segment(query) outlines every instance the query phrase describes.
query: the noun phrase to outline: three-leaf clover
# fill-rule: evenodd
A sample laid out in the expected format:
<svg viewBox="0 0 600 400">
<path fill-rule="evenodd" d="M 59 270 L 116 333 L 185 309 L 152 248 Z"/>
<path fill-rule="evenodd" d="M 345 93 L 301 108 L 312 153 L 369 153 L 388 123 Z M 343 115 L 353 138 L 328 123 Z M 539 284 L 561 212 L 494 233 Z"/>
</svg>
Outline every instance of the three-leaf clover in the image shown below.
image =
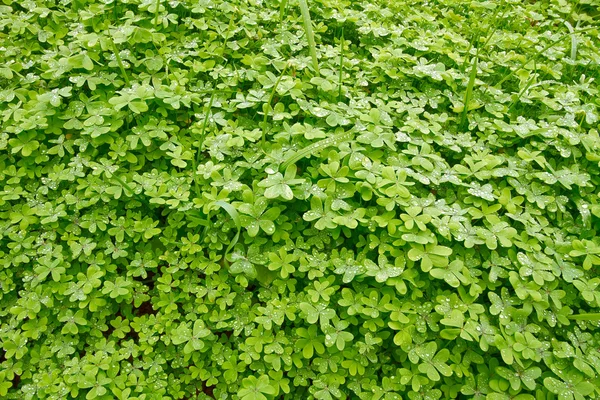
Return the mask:
<svg viewBox="0 0 600 400">
<path fill-rule="evenodd" d="M 285 171 L 285 176 L 278 172 L 271 174 L 264 180 L 258 183 L 258 186 L 265 188 L 264 196 L 268 199 L 275 199 L 280 197 L 285 200 L 292 200 L 294 196 L 291 186 L 297 185 L 303 183 L 305 180 L 295 178 L 296 174 L 296 165 L 289 165 Z"/>
<path fill-rule="evenodd" d="M 257 378 L 254 376 L 250 376 L 242 380 L 242 384 L 240 388 L 237 393 L 241 400 L 266 400 L 268 399 L 267 395 L 276 395 L 276 390 L 270 383 L 269 375 L 262 375 Z"/>
<path fill-rule="evenodd" d="M 201 339 L 205 338 L 211 334 L 210 330 L 206 328 L 204 322 L 201 320 L 196 320 L 191 329 L 186 323 L 182 323 L 176 328 L 172 334 L 172 342 L 177 345 L 185 343 L 184 349 L 183 350 L 185 354 L 201 350 L 205 347 L 205 342 Z"/>
<path fill-rule="evenodd" d="M 278 207 L 269 207 L 269 201 L 264 197 L 260 197 L 252 204 L 245 203 L 239 206 L 240 216 L 240 220 L 242 224 L 247 230 L 248 234 L 252 237 L 257 236 L 260 230 L 261 230 L 271 236 L 275 231 L 275 224 L 274 222 L 279 216 L 282 210 Z"/>
<path fill-rule="evenodd" d="M 308 359 L 312 358 L 315 351 L 319 354 L 324 353 L 325 349 L 323 345 L 323 338 L 319 335 L 317 330 L 317 326 L 313 324 L 308 328 L 298 328 L 296 332 L 299 338 L 296 342 L 296 347 L 300 349 L 304 358 Z"/>
<path fill-rule="evenodd" d="M 417 244 L 411 244 L 411 250 L 409 250 L 408 255 L 409 259 L 413 261 L 420 261 L 421 268 L 425 272 L 429 272 L 434 267 L 446 267 L 449 262 L 448 258 L 452 253 L 452 249 L 447 247 L 434 244 L 428 244 L 425 246 Z"/>
<path fill-rule="evenodd" d="M 441 379 L 440 374 L 447 376 L 452 376 L 452 369 L 445 363 L 448 361 L 450 354 L 448 350 L 444 349 L 437 351 L 438 345 L 434 342 L 429 342 L 425 344 L 418 346 L 408 354 L 411 362 L 417 363 L 420 359 L 421 361 L 418 366 L 419 371 L 427 375 L 428 378 L 433 381 L 438 381 Z"/>
</svg>

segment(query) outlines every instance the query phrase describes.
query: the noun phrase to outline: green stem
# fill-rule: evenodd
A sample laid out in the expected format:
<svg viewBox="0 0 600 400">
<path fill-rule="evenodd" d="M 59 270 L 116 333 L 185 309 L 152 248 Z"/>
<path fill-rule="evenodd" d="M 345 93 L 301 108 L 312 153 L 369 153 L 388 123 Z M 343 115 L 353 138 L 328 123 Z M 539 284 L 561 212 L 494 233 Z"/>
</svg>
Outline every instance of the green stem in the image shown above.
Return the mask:
<svg viewBox="0 0 600 400">
<path fill-rule="evenodd" d="M 116 59 L 122 75 L 125 81 L 128 86 L 130 85 L 130 82 L 127 74 L 123 64 L 118 50 L 112 38 L 108 39 L 110 40 Z"/>
<path fill-rule="evenodd" d="M 537 59 L 539 56 L 565 39 L 565 38 L 575 34 L 584 32 L 590 30 L 597 29 L 597 27 L 591 27 L 583 29 L 574 31 L 568 35 L 555 40 L 534 54 L 534 55 L 523 62 L 521 64 L 517 69 L 513 70 L 506 75 L 502 80 L 495 85 L 496 87 L 500 87 L 502 83 L 503 83 L 517 72 L 524 68 L 528 64 L 532 61 Z"/>
<path fill-rule="evenodd" d="M 571 24 L 567 21 L 565 21 L 565 24 L 571 34 L 571 53 L 570 58 L 574 61 L 576 60 L 577 48 L 577 36 L 574 34 L 574 30 Z"/>
<path fill-rule="evenodd" d="M 199 163 L 199 157 L 201 153 L 204 138 L 206 129 L 214 100 L 216 92 L 216 88 L 211 95 L 208 105 L 206 113 L 201 130 L 200 135 L 200 137 L 196 159 L 197 159 L 196 162 Z"/>
<path fill-rule="evenodd" d="M 507 113 L 510 113 L 512 109 L 520 99 L 525 92 L 526 91 L 530 88 L 532 84 L 535 79 L 537 72 L 537 66 L 534 59 L 534 73 L 529 80 L 523 89 L 518 94 L 516 99 L 512 102 L 511 103 L 508 108 Z"/>
<path fill-rule="evenodd" d="M 567 318 L 572 320 L 589 321 L 600 321 L 600 313 L 582 313 L 580 314 L 576 314 L 568 316 L 567 317 Z"/>
<path fill-rule="evenodd" d="M 476 79 L 480 50 L 488 45 L 496 31 L 491 29 L 493 25 L 491 23 L 485 33 L 487 37 L 482 46 L 477 46 L 477 51 L 472 63 L 469 79 L 463 102 L 463 112 L 461 118 L 460 126 L 462 130 L 466 130 L 468 127 L 468 117 L 469 105 L 471 100 Z M 500 9 L 498 7 L 492 18 L 495 22 Z M 507 11 L 506 9 L 500 18 L 503 18 Z M 469 52 L 473 44 L 470 42 Z M 479 41 L 479 36 L 477 36 L 476 43 Z M 465 71 L 466 69 L 466 59 L 465 61 Z"/>
<path fill-rule="evenodd" d="M 227 59 L 225 55 L 227 49 L 228 37 L 233 27 L 234 18 L 233 15 L 230 19 L 227 30 L 225 33 L 224 41 L 223 42 L 222 53 L 220 56 L 227 64 Z"/>
<path fill-rule="evenodd" d="M 201 195 L 199 182 L 198 181 L 197 170 L 197 166 L 200 161 L 200 156 L 202 149 L 204 138 L 205 132 L 214 100 L 216 92 L 216 87 L 212 92 L 206 113 L 201 130 L 199 139 L 198 148 L 196 153 L 196 157 L 192 157 L 192 161 L 193 169 L 192 173 L 193 177 L 196 194 L 197 198 Z"/>
<path fill-rule="evenodd" d="M 208 90 L 202 90 L 194 91 L 194 93 L 202 93 L 207 94 L 205 93 L 210 93 L 212 94 L 213 92 L 218 93 L 236 93 L 239 91 L 235 90 L 224 90 L 220 89 L 218 90 L 215 88 Z"/>
<path fill-rule="evenodd" d="M 285 11 L 287 6 L 288 0 L 281 0 L 280 7 L 280 20 L 283 20 Z"/>
<path fill-rule="evenodd" d="M 467 87 L 463 101 L 463 109 L 460 126 L 464 130 L 466 130 L 468 123 L 467 115 L 469 110 L 469 106 L 472 96 L 475 82 L 477 73 L 478 60 L 479 54 L 479 48 L 472 62 L 472 66 Z"/>
<path fill-rule="evenodd" d="M 115 175 L 112 175 L 112 178 L 116 181 L 124 188 L 133 196 L 137 198 L 143 203 L 147 203 L 144 198 L 134 192 L 134 190 L 123 180 Z"/>
<path fill-rule="evenodd" d="M 344 46 L 344 32 L 342 27 L 342 29 L 340 42 L 341 44 L 340 56 L 339 69 L 339 80 L 338 84 L 339 88 L 338 95 L 338 102 L 341 101 L 342 93 L 343 70 Z"/>
<path fill-rule="evenodd" d="M 316 45 L 314 37 L 314 33 L 312 27 L 312 23 L 311 19 L 308 5 L 306 0 L 299 0 L 299 3 L 303 19 L 304 27 L 308 42 L 314 70 L 317 75 L 320 75 L 318 61 L 316 51 Z"/>
<path fill-rule="evenodd" d="M 286 157 L 280 167 L 280 171 L 285 171 L 287 167 L 294 164 L 305 157 L 318 154 L 324 149 L 331 146 L 336 146 L 353 138 L 355 130 L 355 126 L 349 130 L 340 134 L 323 139 L 304 148 L 294 152 Z"/>
<path fill-rule="evenodd" d="M 196 153 L 196 157 L 192 157 L 193 170 L 192 175 L 193 175 L 194 185 L 197 197 L 201 196 L 197 173 L 197 166 L 200 162 L 200 157 L 204 140 L 205 134 L 215 97 L 217 93 L 235 93 L 235 91 L 227 90 L 219 90 L 215 84 L 214 88 L 211 91 L 211 95 L 202 126 L 199 138 L 198 148 Z M 227 31 L 225 35 L 221 57 L 225 59 L 224 57 L 227 45 L 227 41 L 229 33 L 232 30 L 233 16 L 230 20 Z M 200 91 L 206 93 L 209 91 Z M 208 228 L 206 226 L 205 233 Z"/>
<path fill-rule="evenodd" d="M 268 101 L 263 109 L 264 113 L 263 123 L 262 136 L 262 147 L 264 148 L 265 144 L 267 129 L 267 119 L 269 112 L 270 107 L 271 109 L 271 103 L 274 97 L 277 88 L 288 67 L 289 67 L 289 63 L 287 63 L 273 87 Z"/>
<path fill-rule="evenodd" d="M 158 24 L 158 17 L 160 2 L 160 0 L 156 0 L 155 18 L 154 25 L 157 26 Z"/>
<path fill-rule="evenodd" d="M 468 60 L 469 60 L 468 56 L 470 53 L 472 46 L 473 48 L 473 43 L 475 39 L 474 36 L 469 43 L 469 45 L 466 52 L 464 53 L 466 54 L 465 57 L 462 67 L 462 71 L 463 73 L 466 72 L 468 64 Z"/>
<path fill-rule="evenodd" d="M 194 188 L 196 193 L 196 196 L 199 197 L 201 192 L 199 182 L 198 183 L 197 170 L 198 165 L 197 157 L 200 152 L 199 148 L 197 151 L 196 157 L 192 157 L 192 169 L 193 167 L 192 174 L 194 184 Z"/>
</svg>

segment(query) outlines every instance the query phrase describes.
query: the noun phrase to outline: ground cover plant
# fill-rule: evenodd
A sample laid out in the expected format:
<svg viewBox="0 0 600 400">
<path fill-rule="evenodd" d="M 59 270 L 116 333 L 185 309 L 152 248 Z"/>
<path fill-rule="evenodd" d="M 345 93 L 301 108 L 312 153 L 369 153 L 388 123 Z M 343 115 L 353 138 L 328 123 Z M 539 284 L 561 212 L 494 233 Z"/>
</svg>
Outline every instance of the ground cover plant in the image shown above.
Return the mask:
<svg viewBox="0 0 600 400">
<path fill-rule="evenodd" d="M 600 4 L 597 0 L 508 1 L 266 0 L 1 0 L 0 13 L 0 399 L 369 399 L 579 399 L 600 397 L 600 237 L 600 137 L 598 133 Z"/>
</svg>

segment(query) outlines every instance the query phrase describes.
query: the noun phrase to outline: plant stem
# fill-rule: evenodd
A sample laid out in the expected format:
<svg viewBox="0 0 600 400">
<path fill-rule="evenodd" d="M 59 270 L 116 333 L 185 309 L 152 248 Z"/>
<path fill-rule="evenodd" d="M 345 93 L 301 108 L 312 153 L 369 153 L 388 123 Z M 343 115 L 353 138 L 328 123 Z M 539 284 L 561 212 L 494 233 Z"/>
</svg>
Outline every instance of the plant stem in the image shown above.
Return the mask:
<svg viewBox="0 0 600 400">
<path fill-rule="evenodd" d="M 600 319 L 600 313 L 582 313 L 580 314 L 575 314 L 567 316 L 567 318 L 572 320 L 589 321 L 599 321 Z"/>
<path fill-rule="evenodd" d="M 155 18 L 154 25 L 157 26 L 158 24 L 158 17 L 160 2 L 160 0 L 156 0 L 156 2 L 155 7 L 156 5 L 155 12 Z"/>
<path fill-rule="evenodd" d="M 471 70 L 467 87 L 463 101 L 463 109 L 460 126 L 461 126 L 461 129 L 466 130 L 468 124 L 468 120 L 467 115 L 469 110 L 469 106 L 472 96 L 477 73 L 478 60 L 479 54 L 479 48 L 472 62 Z"/>
<path fill-rule="evenodd" d="M 265 144 L 267 129 L 267 119 L 269 112 L 270 107 L 271 109 L 271 103 L 274 97 L 277 88 L 281 80 L 290 64 L 287 63 L 274 85 L 273 87 L 268 101 L 263 108 L 264 114 L 263 122 L 262 137 L 262 147 L 264 148 Z"/>
<path fill-rule="evenodd" d="M 303 19 L 304 27 L 308 42 L 310 54 L 311 54 L 313 67 L 317 75 L 319 75 L 319 68 L 316 50 L 316 45 L 314 37 L 314 33 L 312 27 L 312 23 L 311 19 L 308 5 L 306 0 L 299 0 L 299 3 Z"/>
<path fill-rule="evenodd" d="M 115 175 L 112 175 L 112 178 L 116 181 L 133 196 L 135 197 L 143 203 L 147 204 L 146 200 L 139 195 L 135 193 L 133 189 L 123 180 Z"/>
<path fill-rule="evenodd" d="M 507 112 L 508 114 L 520 99 L 525 92 L 526 91 L 530 88 L 537 74 L 537 66 L 534 59 L 534 73 L 529 80 L 523 89 L 518 94 L 516 99 L 512 102 L 511 103 L 508 108 Z"/>
<path fill-rule="evenodd" d="M 223 40 L 222 54 L 219 56 L 224 60 L 226 64 L 227 62 L 227 58 L 225 57 L 225 53 L 227 49 L 228 37 L 233 27 L 233 25 L 234 19 L 232 15 L 232 18 L 230 18 L 227 30 L 225 33 L 224 42 Z"/>
<path fill-rule="evenodd" d="M 577 50 L 578 43 L 576 35 L 574 34 L 574 30 L 571 24 L 567 21 L 564 22 L 568 29 L 571 35 L 571 49 L 570 58 L 574 61 L 576 60 Z"/>
<path fill-rule="evenodd" d="M 523 62 L 522 62 L 520 66 L 514 70 L 510 72 L 499 82 L 494 86 L 498 87 L 513 75 L 517 72 L 525 67 L 530 62 L 537 59 L 543 53 L 556 45 L 566 38 L 567 36 L 555 40 L 537 52 L 532 56 Z M 590 27 L 583 29 L 574 31 L 569 35 L 572 35 L 594 29 L 597 29 L 597 27 Z"/>
<path fill-rule="evenodd" d="M 331 137 L 315 142 L 308 146 L 292 153 L 285 158 L 280 166 L 280 171 L 285 171 L 287 167 L 308 156 L 319 154 L 324 149 L 331 146 L 336 146 L 351 139 L 354 135 L 355 127 L 354 127 L 347 131 Z"/>
<path fill-rule="evenodd" d="M 215 89 L 211 95 L 203 123 L 200 134 L 200 138 L 198 146 L 198 148 L 196 156 L 196 162 L 199 163 L 199 156 L 201 153 L 204 138 L 206 129 L 211 111 L 215 96 L 217 91 L 216 88 Z M 195 170 L 194 172 L 194 177 L 195 175 Z"/>
<path fill-rule="evenodd" d="M 130 85 L 130 82 L 127 74 L 123 64 L 118 50 L 112 38 L 110 38 L 110 41 L 119 67 L 122 75 L 125 81 L 128 86 Z"/>
<path fill-rule="evenodd" d="M 192 157 L 192 165 L 193 169 L 192 174 L 194 182 L 195 192 L 196 190 L 196 196 L 200 197 L 201 193 L 197 175 L 197 167 L 200 161 L 200 156 L 203 144 L 204 136 L 208 121 L 214 99 L 216 92 L 216 87 L 212 92 L 211 96 L 201 130 L 198 146 L 195 157 Z"/>
<path fill-rule="evenodd" d="M 339 88 L 338 95 L 338 102 L 341 100 L 342 94 L 343 69 L 344 47 L 344 32 L 342 27 L 342 29 L 340 42 L 341 46 L 340 54 L 339 71 L 339 80 L 338 84 Z"/>
<path fill-rule="evenodd" d="M 287 6 L 288 0 L 281 0 L 280 7 L 280 20 L 283 20 L 284 14 Z"/>
<path fill-rule="evenodd" d="M 482 46 L 477 46 L 477 51 L 472 63 L 469 79 L 463 102 L 464 106 L 460 124 L 461 130 L 466 130 L 468 127 L 468 116 L 469 106 L 473 93 L 474 86 L 476 79 L 480 49 L 484 48 L 488 45 L 495 33 L 495 30 L 491 30 L 493 25 L 489 25 L 485 33 L 487 37 Z M 491 19 L 495 21 L 498 13 L 500 9 L 498 8 Z M 479 35 L 475 41 L 475 43 L 479 42 Z M 505 10 L 501 18 L 503 18 L 507 10 Z M 472 46 L 470 42 L 469 51 Z M 465 61 L 465 71 L 466 69 L 466 59 Z"/>
<path fill-rule="evenodd" d="M 192 157 L 192 162 L 194 170 L 193 172 L 193 176 L 196 193 L 197 196 L 200 197 L 200 190 L 197 175 L 197 166 L 200 161 L 200 156 L 203 144 L 205 134 L 214 99 L 217 93 L 232 93 L 236 91 L 219 90 L 216 84 L 213 88 L 206 113 L 201 130 L 200 135 L 196 157 Z M 230 20 L 224 41 L 223 45 L 223 49 L 221 57 L 225 59 L 224 55 L 226 50 L 227 44 L 227 37 L 232 28 L 233 16 Z"/>
</svg>

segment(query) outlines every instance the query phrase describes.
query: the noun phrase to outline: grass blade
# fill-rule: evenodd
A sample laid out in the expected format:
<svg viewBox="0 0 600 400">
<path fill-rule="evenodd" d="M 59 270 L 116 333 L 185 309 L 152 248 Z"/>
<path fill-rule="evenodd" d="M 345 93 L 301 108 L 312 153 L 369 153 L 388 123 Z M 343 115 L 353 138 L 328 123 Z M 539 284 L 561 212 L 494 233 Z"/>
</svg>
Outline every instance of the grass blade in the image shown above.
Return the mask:
<svg viewBox="0 0 600 400">
<path fill-rule="evenodd" d="M 228 266 L 228 262 L 226 258 L 230 251 L 237 243 L 239 239 L 241 232 L 242 225 L 241 224 L 241 220 L 239 214 L 235 208 L 231 205 L 221 200 L 214 203 L 214 204 L 219 207 L 225 210 L 229 215 L 232 219 L 236 226 L 237 231 L 235 235 L 231 241 L 226 249 L 224 256 L 224 261 Z"/>
<path fill-rule="evenodd" d="M 589 321 L 599 321 L 600 319 L 600 313 L 583 313 L 581 314 L 576 314 L 568 316 L 567 318 L 572 320 Z"/>
<path fill-rule="evenodd" d="M 306 0 L 299 0 L 299 3 L 303 19 L 304 27 L 306 36 L 308 41 L 310 54 L 311 54 L 313 67 L 317 75 L 319 75 L 319 68 L 316 50 L 316 45 L 314 37 L 314 33 L 312 27 L 312 21 L 310 15 L 309 8 Z"/>
<path fill-rule="evenodd" d="M 532 61 L 537 60 L 538 57 L 546 51 L 550 49 L 558 44 L 564 40 L 567 36 L 557 39 L 550 43 L 523 62 L 521 64 L 519 67 L 511 71 L 494 86 L 498 88 L 502 86 L 500 85 L 503 83 L 517 72 L 524 68 L 528 64 Z M 595 29 L 598 29 L 595 27 L 589 27 L 579 30 L 575 30 L 569 34 L 573 35 Z"/>
<path fill-rule="evenodd" d="M 206 113 L 201 130 L 195 157 L 192 157 L 192 174 L 194 182 L 194 186 L 197 198 L 201 196 L 200 186 L 198 180 L 197 170 L 200 160 L 200 156 L 203 144 L 206 129 L 213 102 L 217 91 L 215 86 L 212 92 L 208 105 Z"/>
<path fill-rule="evenodd" d="M 353 136 L 353 128 L 348 131 L 314 143 L 288 156 L 281 165 L 280 168 L 281 171 L 286 171 L 287 167 L 295 163 L 301 159 L 308 156 L 312 154 L 317 154 L 323 149 L 330 146 L 335 146 L 341 143 L 351 139 Z"/>
<path fill-rule="evenodd" d="M 277 88 L 281 80 L 290 64 L 287 63 L 274 85 L 271 92 L 268 102 L 264 105 L 263 109 L 264 115 L 263 121 L 262 138 L 262 146 L 264 149 L 266 139 L 267 127 L 267 119 L 269 114 L 269 110 L 271 107 L 271 103 L 274 97 Z"/>
<path fill-rule="evenodd" d="M 485 34 L 487 38 L 481 47 L 477 47 L 476 55 L 473 59 L 466 92 L 463 101 L 464 106 L 460 126 L 464 131 L 468 126 L 468 116 L 469 106 L 472 96 L 477 73 L 477 69 L 479 58 L 479 53 L 481 48 L 484 48 L 488 45 L 495 33 L 495 30 L 491 30 L 494 25 L 490 24 Z M 477 38 L 470 43 L 467 55 L 474 43 L 478 42 L 480 37 L 478 35 Z M 501 8 L 497 8 L 492 18 L 494 22 Z M 507 11 L 506 9 L 500 18 L 501 20 Z M 466 59 L 463 68 L 466 72 Z"/>
<path fill-rule="evenodd" d="M 281 0 L 280 7 L 280 20 L 283 20 L 285 11 L 287 7 L 288 1 L 289 0 Z"/>
<path fill-rule="evenodd" d="M 339 80 L 338 84 L 339 88 L 338 97 L 338 102 L 341 100 L 342 94 L 343 69 L 344 49 L 344 32 L 342 27 L 342 29 L 340 42 L 341 48 L 340 52 L 339 73 Z"/>
<path fill-rule="evenodd" d="M 212 225 L 211 224 L 210 221 L 209 221 L 198 216 L 192 215 L 188 215 L 188 216 L 192 221 L 193 224 L 195 224 L 195 225 L 189 224 L 191 225 L 187 225 L 191 227 L 199 226 L 203 226 L 206 228 L 207 228 Z"/>
<path fill-rule="evenodd" d="M 160 4 L 160 0 L 156 0 L 155 8 L 156 6 L 155 13 L 155 18 L 154 25 L 157 26 L 158 24 L 158 16 Z"/>
<path fill-rule="evenodd" d="M 198 180 L 197 168 L 200 161 L 200 156 L 202 152 L 202 148 L 206 129 L 214 100 L 215 96 L 218 91 L 216 87 L 211 91 L 212 93 L 208 105 L 202 127 L 200 133 L 195 157 L 192 157 L 192 166 L 193 170 L 192 173 L 196 195 L 197 197 L 201 197 L 201 193 L 200 186 Z"/>
<path fill-rule="evenodd" d="M 467 87 L 463 101 L 463 109 L 460 126 L 464 130 L 466 130 L 468 122 L 467 115 L 469 110 L 469 106 L 472 96 L 477 73 L 478 59 L 478 51 L 473 59 Z"/>
<path fill-rule="evenodd" d="M 506 113 L 510 113 L 513 108 L 517 103 L 526 91 L 530 88 L 534 81 L 537 76 L 537 65 L 534 60 L 534 72 L 530 79 L 528 81 L 523 89 L 518 93 L 517 97 L 509 106 Z"/>
<path fill-rule="evenodd" d="M 118 50 L 112 38 L 109 38 L 110 41 L 115 55 L 116 60 L 122 75 L 125 81 L 128 86 L 130 85 L 130 82 L 127 74 L 123 64 Z"/>
<path fill-rule="evenodd" d="M 464 74 L 465 73 L 467 69 L 468 63 L 468 56 L 470 53 L 471 48 L 473 47 L 473 43 L 475 39 L 476 38 L 471 38 L 473 39 L 469 42 L 469 46 L 466 51 L 466 54 L 461 70 Z"/>
<path fill-rule="evenodd" d="M 577 36 L 575 35 L 574 30 L 571 24 L 567 21 L 565 21 L 565 25 L 566 25 L 571 35 L 571 50 L 570 57 L 574 62 L 576 59 L 578 42 L 577 40 Z"/>
<path fill-rule="evenodd" d="M 214 99 L 217 92 L 216 86 L 211 95 L 203 123 L 200 133 L 199 139 L 198 150 L 196 156 L 196 163 L 200 162 L 199 156 L 200 157 L 201 152 L 204 138 L 206 129 L 214 100 Z"/>
<path fill-rule="evenodd" d="M 219 90 L 216 83 L 211 92 L 211 95 L 201 129 L 199 137 L 197 149 L 195 157 L 192 157 L 192 163 L 193 169 L 192 174 L 194 182 L 194 186 L 197 197 L 201 197 L 200 185 L 199 185 L 197 173 L 197 167 L 200 162 L 200 157 L 207 127 L 213 104 L 217 93 L 233 93 L 233 91 Z M 223 44 L 221 57 L 226 60 L 225 55 L 227 44 L 227 39 L 232 28 L 233 16 L 230 20 Z"/>
<path fill-rule="evenodd" d="M 123 180 L 117 176 L 113 174 L 111 179 L 113 179 L 121 185 L 124 189 L 130 193 L 130 195 L 136 198 L 141 202 L 144 204 L 148 205 L 148 204 L 147 200 L 140 195 L 139 195 L 133 190 L 129 184 L 128 184 Z"/>
</svg>

